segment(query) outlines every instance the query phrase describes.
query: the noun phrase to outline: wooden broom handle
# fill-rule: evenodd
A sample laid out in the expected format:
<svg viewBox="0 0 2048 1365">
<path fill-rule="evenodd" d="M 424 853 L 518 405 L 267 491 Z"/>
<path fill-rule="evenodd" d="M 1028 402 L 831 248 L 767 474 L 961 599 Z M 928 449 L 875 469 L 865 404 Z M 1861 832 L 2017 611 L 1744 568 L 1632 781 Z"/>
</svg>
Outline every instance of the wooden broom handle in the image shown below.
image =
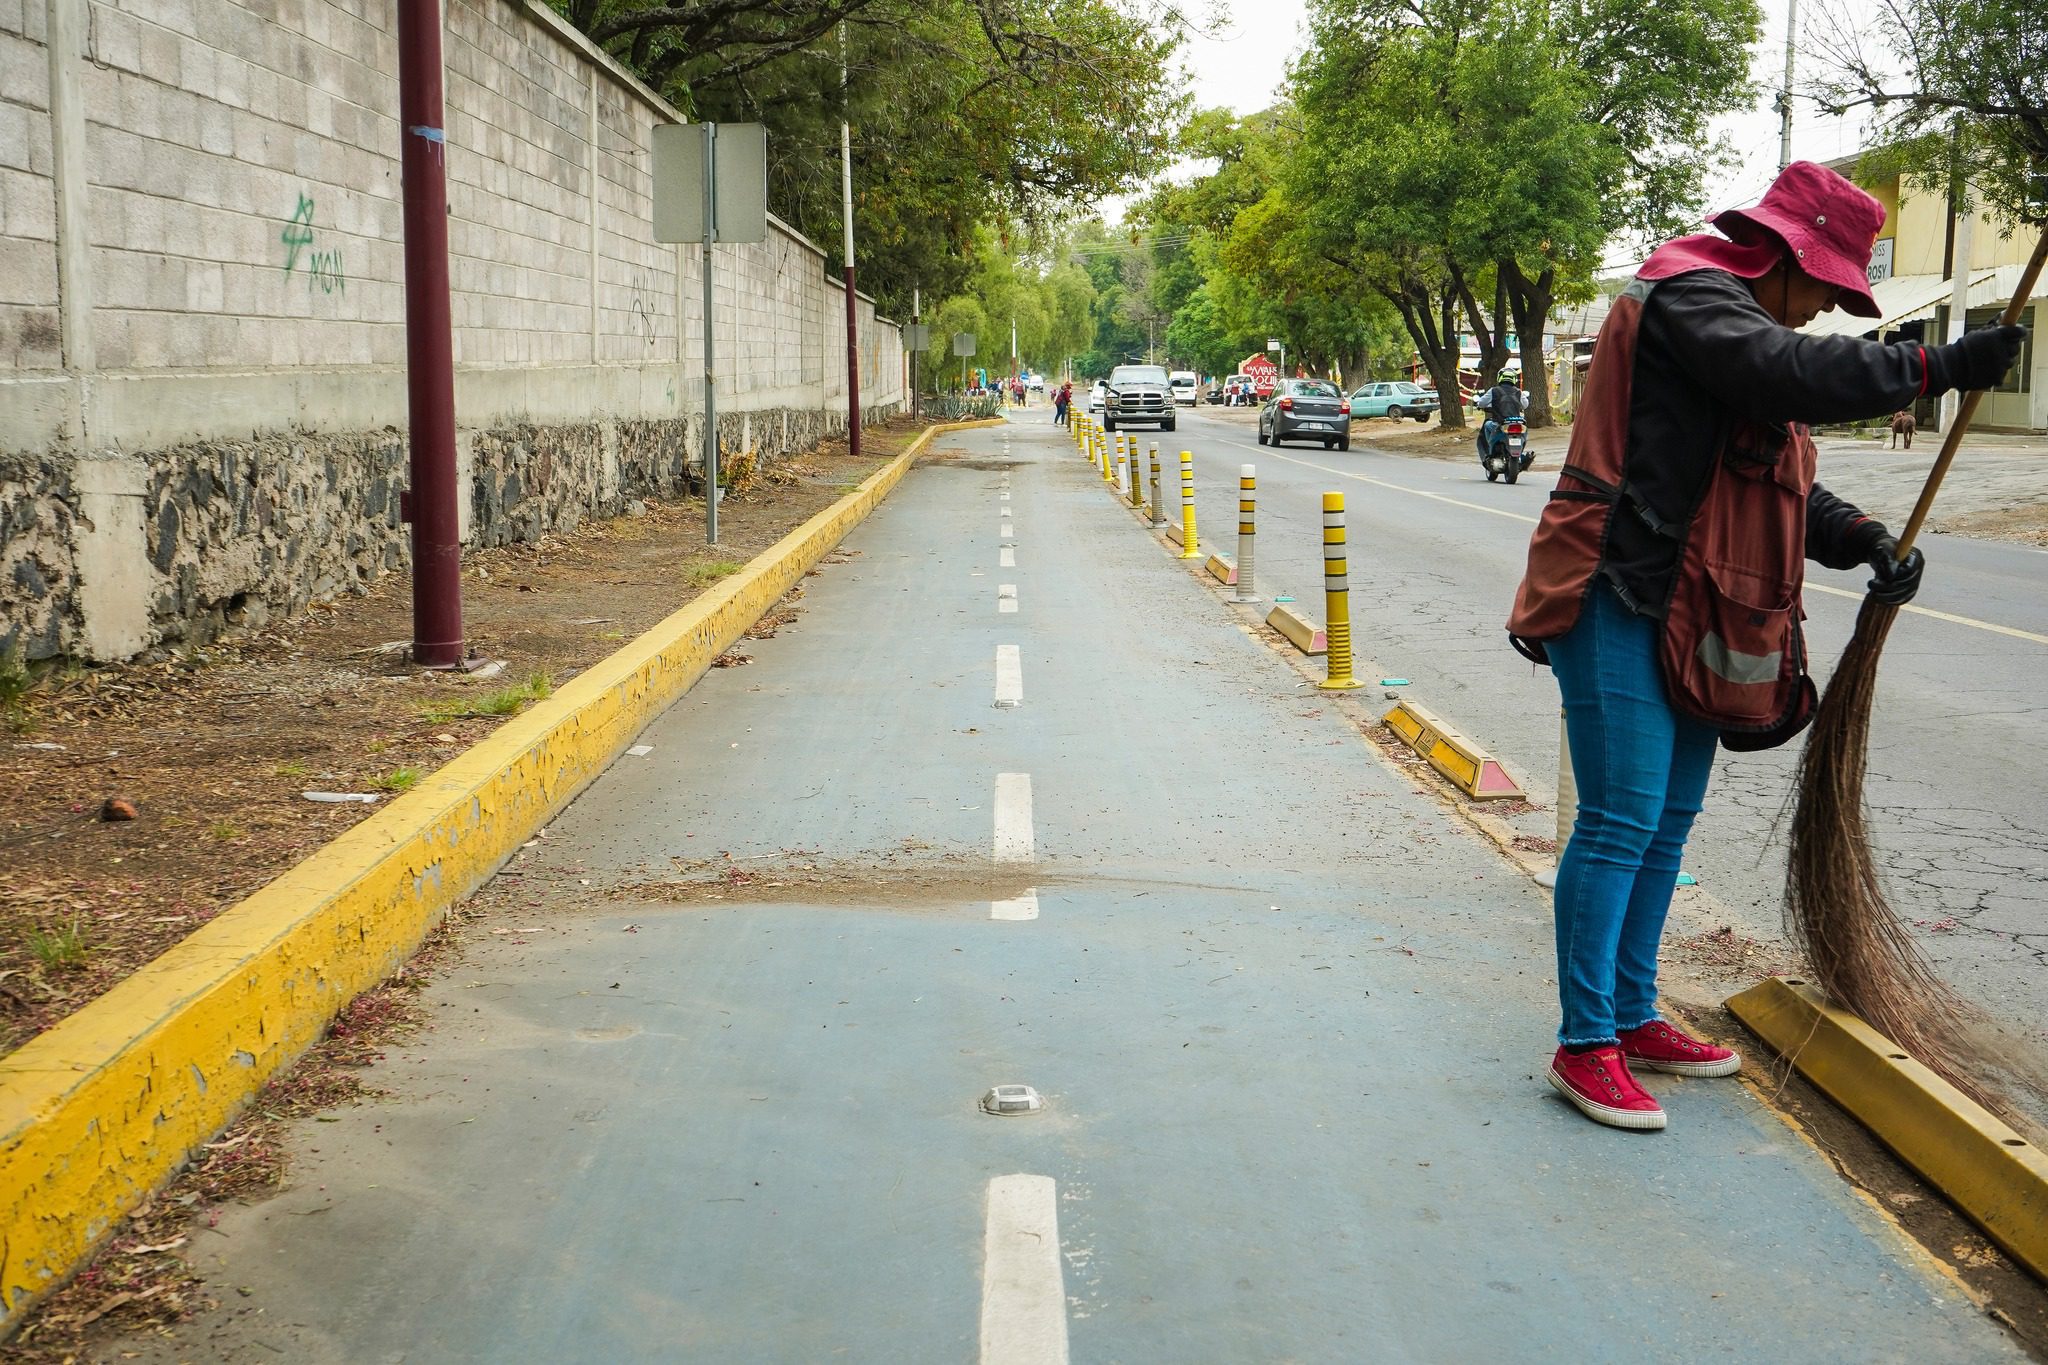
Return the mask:
<svg viewBox="0 0 2048 1365">
<path fill-rule="evenodd" d="M 1961 395 L 1956 417 L 1945 437 L 1940 451 L 1903 532 L 1898 538 L 1897 556 L 1902 562 L 1911 549 L 1929 513 L 1938 489 L 1956 454 L 1962 439 L 1972 421 L 1984 391 L 1972 390 Z M 2044 230 L 2000 319 L 1999 325 L 2015 325 L 2026 308 L 2048 257 L 2048 230 Z M 1970 272 L 1967 263 L 1957 266 L 1967 276 Z"/>
</svg>

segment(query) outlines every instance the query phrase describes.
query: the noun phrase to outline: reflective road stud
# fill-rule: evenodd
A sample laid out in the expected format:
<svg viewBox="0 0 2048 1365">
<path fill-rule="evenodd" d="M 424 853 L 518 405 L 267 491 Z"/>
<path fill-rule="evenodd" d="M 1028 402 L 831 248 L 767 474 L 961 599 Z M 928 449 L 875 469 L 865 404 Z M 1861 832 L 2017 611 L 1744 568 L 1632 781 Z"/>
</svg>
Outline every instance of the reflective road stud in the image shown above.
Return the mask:
<svg viewBox="0 0 2048 1365">
<path fill-rule="evenodd" d="M 1263 600 L 1255 594 L 1254 573 L 1254 535 L 1256 488 L 1255 465 L 1245 463 L 1240 470 L 1240 484 L 1236 589 L 1230 600 L 1237 603 L 1255 603 Z"/>
<path fill-rule="evenodd" d="M 1183 450 L 1180 455 L 1182 494 L 1182 559 L 1202 559 L 1198 546 L 1194 483 L 1191 451 Z"/>
<path fill-rule="evenodd" d="M 1156 442 L 1150 446 L 1150 498 L 1151 502 L 1150 515 L 1151 525 L 1156 528 L 1165 526 L 1167 522 L 1161 500 L 1161 470 L 1158 447 Z"/>
<path fill-rule="evenodd" d="M 1326 601 L 1327 677 L 1318 687 L 1327 690 L 1351 690 L 1362 685 L 1354 677 L 1348 602 L 1348 571 L 1344 493 L 1327 491 L 1322 498 Z"/>
</svg>

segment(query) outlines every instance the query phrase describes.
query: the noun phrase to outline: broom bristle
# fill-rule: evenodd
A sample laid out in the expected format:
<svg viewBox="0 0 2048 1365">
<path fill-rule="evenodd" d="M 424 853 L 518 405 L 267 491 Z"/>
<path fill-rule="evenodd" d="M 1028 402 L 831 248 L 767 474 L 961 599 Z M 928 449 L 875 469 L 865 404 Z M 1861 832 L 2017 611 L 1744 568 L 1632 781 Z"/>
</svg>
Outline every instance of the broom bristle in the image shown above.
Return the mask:
<svg viewBox="0 0 2048 1365">
<path fill-rule="evenodd" d="M 1888 901 L 1868 836 L 1864 798 L 1867 752 L 1879 654 L 1898 609 L 1865 598 L 1853 636 L 1827 688 L 1797 770 L 1797 805 L 1791 830 L 1785 912 L 1787 934 L 1809 959 L 1817 983 L 1833 1004 L 1857 1016 L 1986 1107 L 1999 1108 L 1989 1086 L 1970 1067 L 1965 1005 L 1935 972 Z"/>
</svg>

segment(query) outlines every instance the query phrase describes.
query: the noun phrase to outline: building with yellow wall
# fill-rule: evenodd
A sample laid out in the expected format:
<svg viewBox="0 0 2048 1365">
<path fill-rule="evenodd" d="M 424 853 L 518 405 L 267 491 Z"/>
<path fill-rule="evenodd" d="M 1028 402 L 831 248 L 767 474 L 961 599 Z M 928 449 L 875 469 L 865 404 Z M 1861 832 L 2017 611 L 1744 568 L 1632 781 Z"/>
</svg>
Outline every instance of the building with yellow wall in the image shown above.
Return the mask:
<svg viewBox="0 0 2048 1365">
<path fill-rule="evenodd" d="M 1873 321 L 1837 311 L 1825 315 L 1805 329 L 1811 333 L 1865 334 L 1932 345 L 1946 339 L 1953 288 L 1957 239 L 1945 195 L 1894 175 L 1875 177 L 1859 174 L 1857 157 L 1828 163 L 1867 188 L 1888 210 L 1873 255 L 1869 276 L 1883 316 Z M 2009 301 L 2034 243 L 2031 231 L 1998 222 L 1979 212 L 1970 233 L 1968 270 L 1971 278 L 1966 325 L 1973 328 L 1991 324 Z M 2048 349 L 2031 337 L 2020 361 L 2001 387 L 1986 395 L 1976 421 L 1983 428 L 2016 431 L 2048 431 Z M 2048 306 L 2036 301 L 2020 317 L 2037 335 L 2048 316 Z M 1930 423 L 1935 419 L 1934 402 L 1922 399 L 1920 421 Z"/>
</svg>

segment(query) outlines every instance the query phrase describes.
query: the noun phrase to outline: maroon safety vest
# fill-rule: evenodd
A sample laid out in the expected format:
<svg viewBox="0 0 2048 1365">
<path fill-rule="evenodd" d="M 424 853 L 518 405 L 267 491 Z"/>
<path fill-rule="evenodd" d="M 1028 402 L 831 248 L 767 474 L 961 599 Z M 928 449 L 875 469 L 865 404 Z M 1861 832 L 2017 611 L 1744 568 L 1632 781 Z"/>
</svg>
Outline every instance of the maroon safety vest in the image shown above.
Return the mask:
<svg viewBox="0 0 2048 1365">
<path fill-rule="evenodd" d="M 1663 624 L 1660 659 L 1667 698 L 1679 712 L 1718 727 L 1731 747 L 1754 748 L 1780 743 L 1805 726 L 1814 704 L 1801 625 L 1807 499 L 1816 474 L 1816 451 L 1804 427 L 1773 428 L 1742 420 L 1734 423 L 1697 508 L 1682 524 L 1666 523 L 1630 489 L 1628 447 L 1629 412 L 1642 307 L 1659 280 L 1704 268 L 1723 268 L 1751 278 L 1767 269 L 1776 252 L 1757 270 L 1754 252 L 1713 238 L 1687 238 L 1659 250 L 1616 302 L 1601 330 L 1576 417 L 1566 464 L 1530 544 L 1528 564 L 1508 626 L 1511 637 L 1539 645 L 1571 630 L 1603 567 L 1611 518 L 1633 514 L 1681 546 Z"/>
</svg>

